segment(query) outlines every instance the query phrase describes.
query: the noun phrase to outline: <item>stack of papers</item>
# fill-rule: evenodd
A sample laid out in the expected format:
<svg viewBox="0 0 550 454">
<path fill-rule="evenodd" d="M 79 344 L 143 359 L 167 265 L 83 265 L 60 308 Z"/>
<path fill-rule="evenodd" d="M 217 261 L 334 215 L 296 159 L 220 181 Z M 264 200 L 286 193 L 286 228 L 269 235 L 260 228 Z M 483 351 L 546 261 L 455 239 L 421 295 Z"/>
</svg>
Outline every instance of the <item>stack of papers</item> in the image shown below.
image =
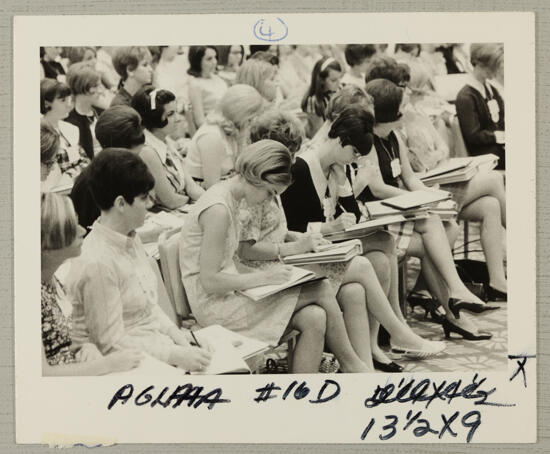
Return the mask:
<svg viewBox="0 0 550 454">
<path fill-rule="evenodd" d="M 415 191 L 411 191 L 398 196 L 385 199 L 381 201 L 382 205 L 400 210 L 401 212 L 419 209 L 426 207 L 434 206 L 436 204 L 441 201 L 446 200 L 451 198 L 451 194 L 447 191 L 437 190 L 419 190 Z"/>
<path fill-rule="evenodd" d="M 362 254 L 362 244 L 360 240 L 351 240 L 344 243 L 325 245 L 320 247 L 316 252 L 312 252 L 284 257 L 283 261 L 287 264 L 298 265 L 302 265 L 318 263 L 324 263 L 343 262 L 348 261 L 355 256 Z"/>
<path fill-rule="evenodd" d="M 468 181 L 482 168 L 489 170 L 495 167 L 498 162 L 498 157 L 493 154 L 489 154 L 480 156 L 465 158 L 451 158 L 450 160 L 439 165 L 433 169 L 418 176 L 423 183 L 429 186 L 437 184 L 447 184 Z"/>
</svg>

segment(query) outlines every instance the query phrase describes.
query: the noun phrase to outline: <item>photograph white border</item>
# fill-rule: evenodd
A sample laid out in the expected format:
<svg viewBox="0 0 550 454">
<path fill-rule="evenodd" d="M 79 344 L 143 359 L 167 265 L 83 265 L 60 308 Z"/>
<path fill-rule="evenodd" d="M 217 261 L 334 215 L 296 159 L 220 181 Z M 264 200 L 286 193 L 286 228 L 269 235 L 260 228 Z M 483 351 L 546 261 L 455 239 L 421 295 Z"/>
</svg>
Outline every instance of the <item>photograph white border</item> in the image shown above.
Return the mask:
<svg viewBox="0 0 550 454">
<path fill-rule="evenodd" d="M 366 424 L 374 417 L 380 427 L 388 414 L 395 414 L 404 422 L 409 410 L 422 411 L 424 406 L 397 404 L 368 409 L 363 404 L 378 384 L 382 386 L 389 380 L 398 384 L 400 376 L 373 375 L 257 376 L 191 377 L 188 381 L 207 390 L 223 387 L 223 396 L 231 399 L 231 404 L 219 404 L 209 411 L 204 404 L 196 409 L 182 405 L 177 409 L 144 406 L 138 407 L 132 403 L 107 410 L 107 405 L 114 392 L 129 380 L 111 377 L 41 378 L 39 299 L 39 163 L 31 157 L 39 142 L 37 123 L 39 110 L 38 83 L 39 77 L 38 46 L 54 45 L 262 44 L 253 35 L 254 24 L 260 19 L 275 22 L 277 15 L 218 15 L 146 16 L 78 16 L 16 17 L 14 21 L 14 203 L 16 409 L 16 438 L 19 443 L 63 442 L 67 439 L 101 443 L 149 442 L 358 443 Z M 507 235 L 509 355 L 536 355 L 536 331 L 535 116 L 534 15 L 529 13 L 347 13 L 343 14 L 280 14 L 290 32 L 281 44 L 419 42 L 504 42 L 505 53 L 507 167 L 506 178 L 508 220 Z M 512 407 L 474 406 L 472 401 L 456 398 L 451 405 L 436 401 L 423 413 L 440 426 L 442 413 L 482 411 L 483 422 L 473 438 L 475 442 L 533 442 L 536 438 L 536 361 L 531 359 L 526 368 L 528 387 L 519 379 L 509 380 L 518 363 L 511 359 L 507 373 L 487 373 L 486 389 L 498 388 L 489 400 L 516 404 Z M 254 403 L 255 390 L 271 381 L 284 388 L 294 380 L 306 380 L 314 395 L 327 378 L 338 380 L 342 390 L 338 398 L 324 404 L 309 404 L 308 398 L 301 400 L 276 398 L 264 403 Z M 137 376 L 133 383 L 137 391 L 153 383 L 158 391 L 168 385 L 171 390 L 179 384 L 160 379 L 148 380 Z M 411 431 L 401 431 L 390 442 L 437 442 L 437 437 L 415 437 Z M 471 382 L 473 373 L 430 374 L 430 379 Z M 446 436 L 441 442 L 465 442 L 464 427 L 456 426 L 461 430 L 456 438 Z M 363 442 L 384 442 L 377 436 L 368 436 Z M 409 374 L 405 378 L 423 379 L 421 375 Z"/>
</svg>

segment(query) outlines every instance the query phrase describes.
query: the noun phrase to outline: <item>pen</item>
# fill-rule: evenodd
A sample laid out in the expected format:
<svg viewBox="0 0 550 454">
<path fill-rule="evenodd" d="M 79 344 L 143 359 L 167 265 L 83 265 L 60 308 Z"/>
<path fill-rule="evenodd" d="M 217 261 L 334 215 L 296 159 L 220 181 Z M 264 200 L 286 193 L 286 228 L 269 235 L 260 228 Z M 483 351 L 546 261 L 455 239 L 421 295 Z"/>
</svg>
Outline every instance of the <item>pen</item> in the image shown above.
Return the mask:
<svg viewBox="0 0 550 454">
<path fill-rule="evenodd" d="M 202 348 L 196 337 L 193 332 L 194 331 L 190 331 L 193 339 L 197 347 Z"/>
<path fill-rule="evenodd" d="M 347 213 L 348 211 L 344 208 L 340 202 L 338 202 L 338 206 L 339 206 L 343 213 Z"/>
</svg>

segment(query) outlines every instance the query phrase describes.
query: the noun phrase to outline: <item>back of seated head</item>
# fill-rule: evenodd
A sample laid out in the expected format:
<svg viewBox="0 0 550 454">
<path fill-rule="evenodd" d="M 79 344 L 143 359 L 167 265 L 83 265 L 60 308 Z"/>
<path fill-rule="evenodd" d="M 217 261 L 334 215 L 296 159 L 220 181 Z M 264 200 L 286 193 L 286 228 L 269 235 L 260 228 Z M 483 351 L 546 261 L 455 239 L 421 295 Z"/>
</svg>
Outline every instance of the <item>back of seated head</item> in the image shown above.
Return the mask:
<svg viewBox="0 0 550 454">
<path fill-rule="evenodd" d="M 299 119 L 288 111 L 277 108 L 272 108 L 255 118 L 252 122 L 250 128 L 250 138 L 252 143 L 265 139 L 270 139 L 278 142 L 287 147 L 290 152 L 294 154 L 300 149 L 304 135 L 303 127 Z"/>
<path fill-rule="evenodd" d="M 470 47 L 470 61 L 474 67 L 478 66 L 489 70 L 489 71 L 493 76 L 498 70 L 503 61 L 504 50 L 502 44 L 498 43 L 473 43 Z"/>
<path fill-rule="evenodd" d="M 122 82 L 128 78 L 128 71 L 134 71 L 142 60 L 148 57 L 151 58 L 150 50 L 144 46 L 131 46 L 129 47 L 120 47 L 116 49 L 112 58 L 113 65 L 116 71 L 121 77 Z"/>
<path fill-rule="evenodd" d="M 131 149 L 144 144 L 145 140 L 140 116 L 136 110 L 126 105 L 118 105 L 106 109 L 98 118 L 95 129 L 95 135 L 102 148 L 113 147 Z"/>
<path fill-rule="evenodd" d="M 376 49 L 374 45 L 356 44 L 348 44 L 345 49 L 345 57 L 346 61 L 350 66 L 354 66 L 362 64 L 365 60 L 371 57 L 376 53 Z"/>
<path fill-rule="evenodd" d="M 70 67 L 67 74 L 67 83 L 69 86 L 73 95 L 84 95 L 89 94 L 91 89 L 98 86 L 101 80 L 101 74 L 84 62 L 80 62 L 72 65 Z"/>
<path fill-rule="evenodd" d="M 160 89 L 156 89 L 151 85 L 145 85 L 136 92 L 132 98 L 131 103 L 132 108 L 136 110 L 141 117 L 143 127 L 151 131 L 154 129 L 160 129 L 167 125 L 168 121 L 167 119 L 161 120 L 164 113 L 164 106 L 169 103 L 176 100 L 175 96 L 171 91 Z M 152 95 L 154 99 L 151 98 Z"/>
<path fill-rule="evenodd" d="M 58 81 L 54 79 L 46 78 L 41 81 L 40 86 L 40 114 L 46 114 L 50 109 L 48 103 L 52 103 L 56 99 L 62 99 L 67 97 L 71 95 L 71 90 L 67 84 Z"/>
<path fill-rule="evenodd" d="M 271 186 L 288 186 L 292 180 L 291 172 L 292 160 L 292 156 L 286 146 L 279 142 L 272 140 L 261 140 L 246 147 L 239 155 L 236 161 L 235 168 L 238 174 L 242 176 L 246 182 L 253 186 L 260 188 L 265 188 Z"/>
<path fill-rule="evenodd" d="M 253 52 L 250 57 L 250 59 L 255 60 L 259 60 L 264 61 L 274 66 L 278 66 L 279 64 L 279 60 L 278 56 L 271 53 L 272 52 L 263 51 L 259 51 Z M 263 46 L 256 46 L 257 47 L 265 47 Z M 255 46 L 253 46 L 250 46 L 251 48 Z M 267 46 L 268 48 L 271 46 Z"/>
<path fill-rule="evenodd" d="M 190 46 L 188 53 L 188 59 L 190 66 L 187 71 L 189 75 L 196 77 L 201 77 L 202 71 L 202 60 L 205 54 L 207 49 L 211 49 L 215 51 L 216 55 L 216 59 L 218 59 L 218 50 L 215 46 L 209 45 L 204 46 Z"/>
<path fill-rule="evenodd" d="M 406 86 L 410 79 L 410 70 L 407 64 L 399 63 L 394 59 L 386 56 L 378 56 L 373 58 L 370 62 L 365 75 L 365 79 L 366 83 L 376 79 L 386 79 L 391 81 L 395 84 L 402 87 Z"/>
<path fill-rule="evenodd" d="M 347 85 L 332 96 L 327 105 L 325 112 L 326 119 L 332 122 L 340 113 L 344 109 L 351 104 L 357 103 L 362 105 L 374 114 L 374 107 L 372 97 L 361 88 L 355 85 Z"/>
<path fill-rule="evenodd" d="M 60 140 L 59 134 L 51 125 L 48 121 L 42 118 L 40 122 L 40 162 L 44 164 L 49 163 L 53 161 L 59 148 Z"/>
<path fill-rule="evenodd" d="M 92 54 L 95 58 L 97 54 L 96 48 L 89 46 L 72 46 L 67 49 L 67 57 L 69 60 L 69 64 L 72 65 L 76 63 L 84 61 L 84 57 L 88 54 Z"/>
<path fill-rule="evenodd" d="M 207 117 L 207 124 L 218 124 L 228 134 L 234 133 L 236 128 L 242 127 L 245 122 L 264 110 L 266 106 L 266 102 L 259 92 L 253 86 L 242 84 L 237 84 L 228 88 L 221 99 L 215 112 L 214 112 Z"/>
<path fill-rule="evenodd" d="M 344 108 L 332 123 L 327 136 L 332 139 L 339 138 L 342 147 L 349 145 L 353 146 L 361 155 L 366 155 L 370 152 L 373 142 L 373 135 L 374 117 L 371 112 L 362 105 L 355 103 Z"/>
<path fill-rule="evenodd" d="M 41 193 L 41 251 L 62 249 L 71 245 L 77 236 L 77 220 L 72 202 L 68 197 L 49 192 Z"/>
<path fill-rule="evenodd" d="M 106 211 L 113 207 L 116 198 L 122 196 L 128 204 L 133 204 L 135 198 L 149 192 L 154 186 L 154 179 L 143 160 L 134 153 L 124 149 L 106 149 L 94 157 L 88 168 L 89 187 L 95 202 L 101 211 Z"/>
<path fill-rule="evenodd" d="M 400 108 L 403 97 L 403 89 L 387 79 L 376 79 L 367 83 L 366 87 L 366 91 L 373 97 L 375 117 L 377 123 L 388 123 L 398 120 L 400 116 Z"/>
<path fill-rule="evenodd" d="M 273 101 L 276 95 L 276 90 L 273 83 L 269 84 L 270 81 L 274 78 L 276 71 L 276 67 L 265 61 L 254 59 L 249 59 L 242 64 L 237 71 L 235 81 L 236 84 L 245 84 L 253 87 L 263 96 L 269 101 Z"/>
</svg>

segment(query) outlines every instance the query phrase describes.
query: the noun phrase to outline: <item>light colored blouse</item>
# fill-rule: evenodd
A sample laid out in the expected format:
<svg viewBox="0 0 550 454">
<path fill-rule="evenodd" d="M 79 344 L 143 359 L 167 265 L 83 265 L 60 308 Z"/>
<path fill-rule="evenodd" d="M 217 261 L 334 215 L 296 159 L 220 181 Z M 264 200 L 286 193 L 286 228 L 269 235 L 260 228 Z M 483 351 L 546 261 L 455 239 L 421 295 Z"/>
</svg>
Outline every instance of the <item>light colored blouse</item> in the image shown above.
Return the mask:
<svg viewBox="0 0 550 454">
<path fill-rule="evenodd" d="M 216 74 L 212 74 L 210 78 L 196 77 L 193 78 L 193 84 L 200 88 L 203 107 L 203 112 L 205 117 L 210 113 L 214 111 L 218 103 L 226 92 L 228 87 L 224 80 Z"/>
<path fill-rule="evenodd" d="M 73 301 L 73 329 L 71 334 L 74 343 L 78 345 L 88 342 L 94 343 L 102 353 L 106 354 L 113 350 L 131 348 L 142 350 L 162 361 L 167 362 L 174 342 L 167 334 L 174 325 L 158 305 L 157 296 L 157 279 L 150 265 L 142 244 L 137 235 L 125 236 L 103 225 L 97 220 L 83 243 L 81 256 L 74 260 L 66 282 Z"/>
<path fill-rule="evenodd" d="M 223 130 L 218 125 L 205 123 L 198 130 L 193 137 L 190 144 L 186 159 L 187 168 L 191 176 L 196 179 L 200 180 L 204 180 L 202 167 L 203 167 L 201 156 L 197 144 L 202 137 L 209 134 L 217 136 L 223 144 L 224 150 L 224 154 L 220 157 L 221 165 L 221 173 L 222 177 L 227 176 L 234 170 L 234 162 L 236 155 L 237 141 L 230 137 L 227 137 Z"/>
</svg>

